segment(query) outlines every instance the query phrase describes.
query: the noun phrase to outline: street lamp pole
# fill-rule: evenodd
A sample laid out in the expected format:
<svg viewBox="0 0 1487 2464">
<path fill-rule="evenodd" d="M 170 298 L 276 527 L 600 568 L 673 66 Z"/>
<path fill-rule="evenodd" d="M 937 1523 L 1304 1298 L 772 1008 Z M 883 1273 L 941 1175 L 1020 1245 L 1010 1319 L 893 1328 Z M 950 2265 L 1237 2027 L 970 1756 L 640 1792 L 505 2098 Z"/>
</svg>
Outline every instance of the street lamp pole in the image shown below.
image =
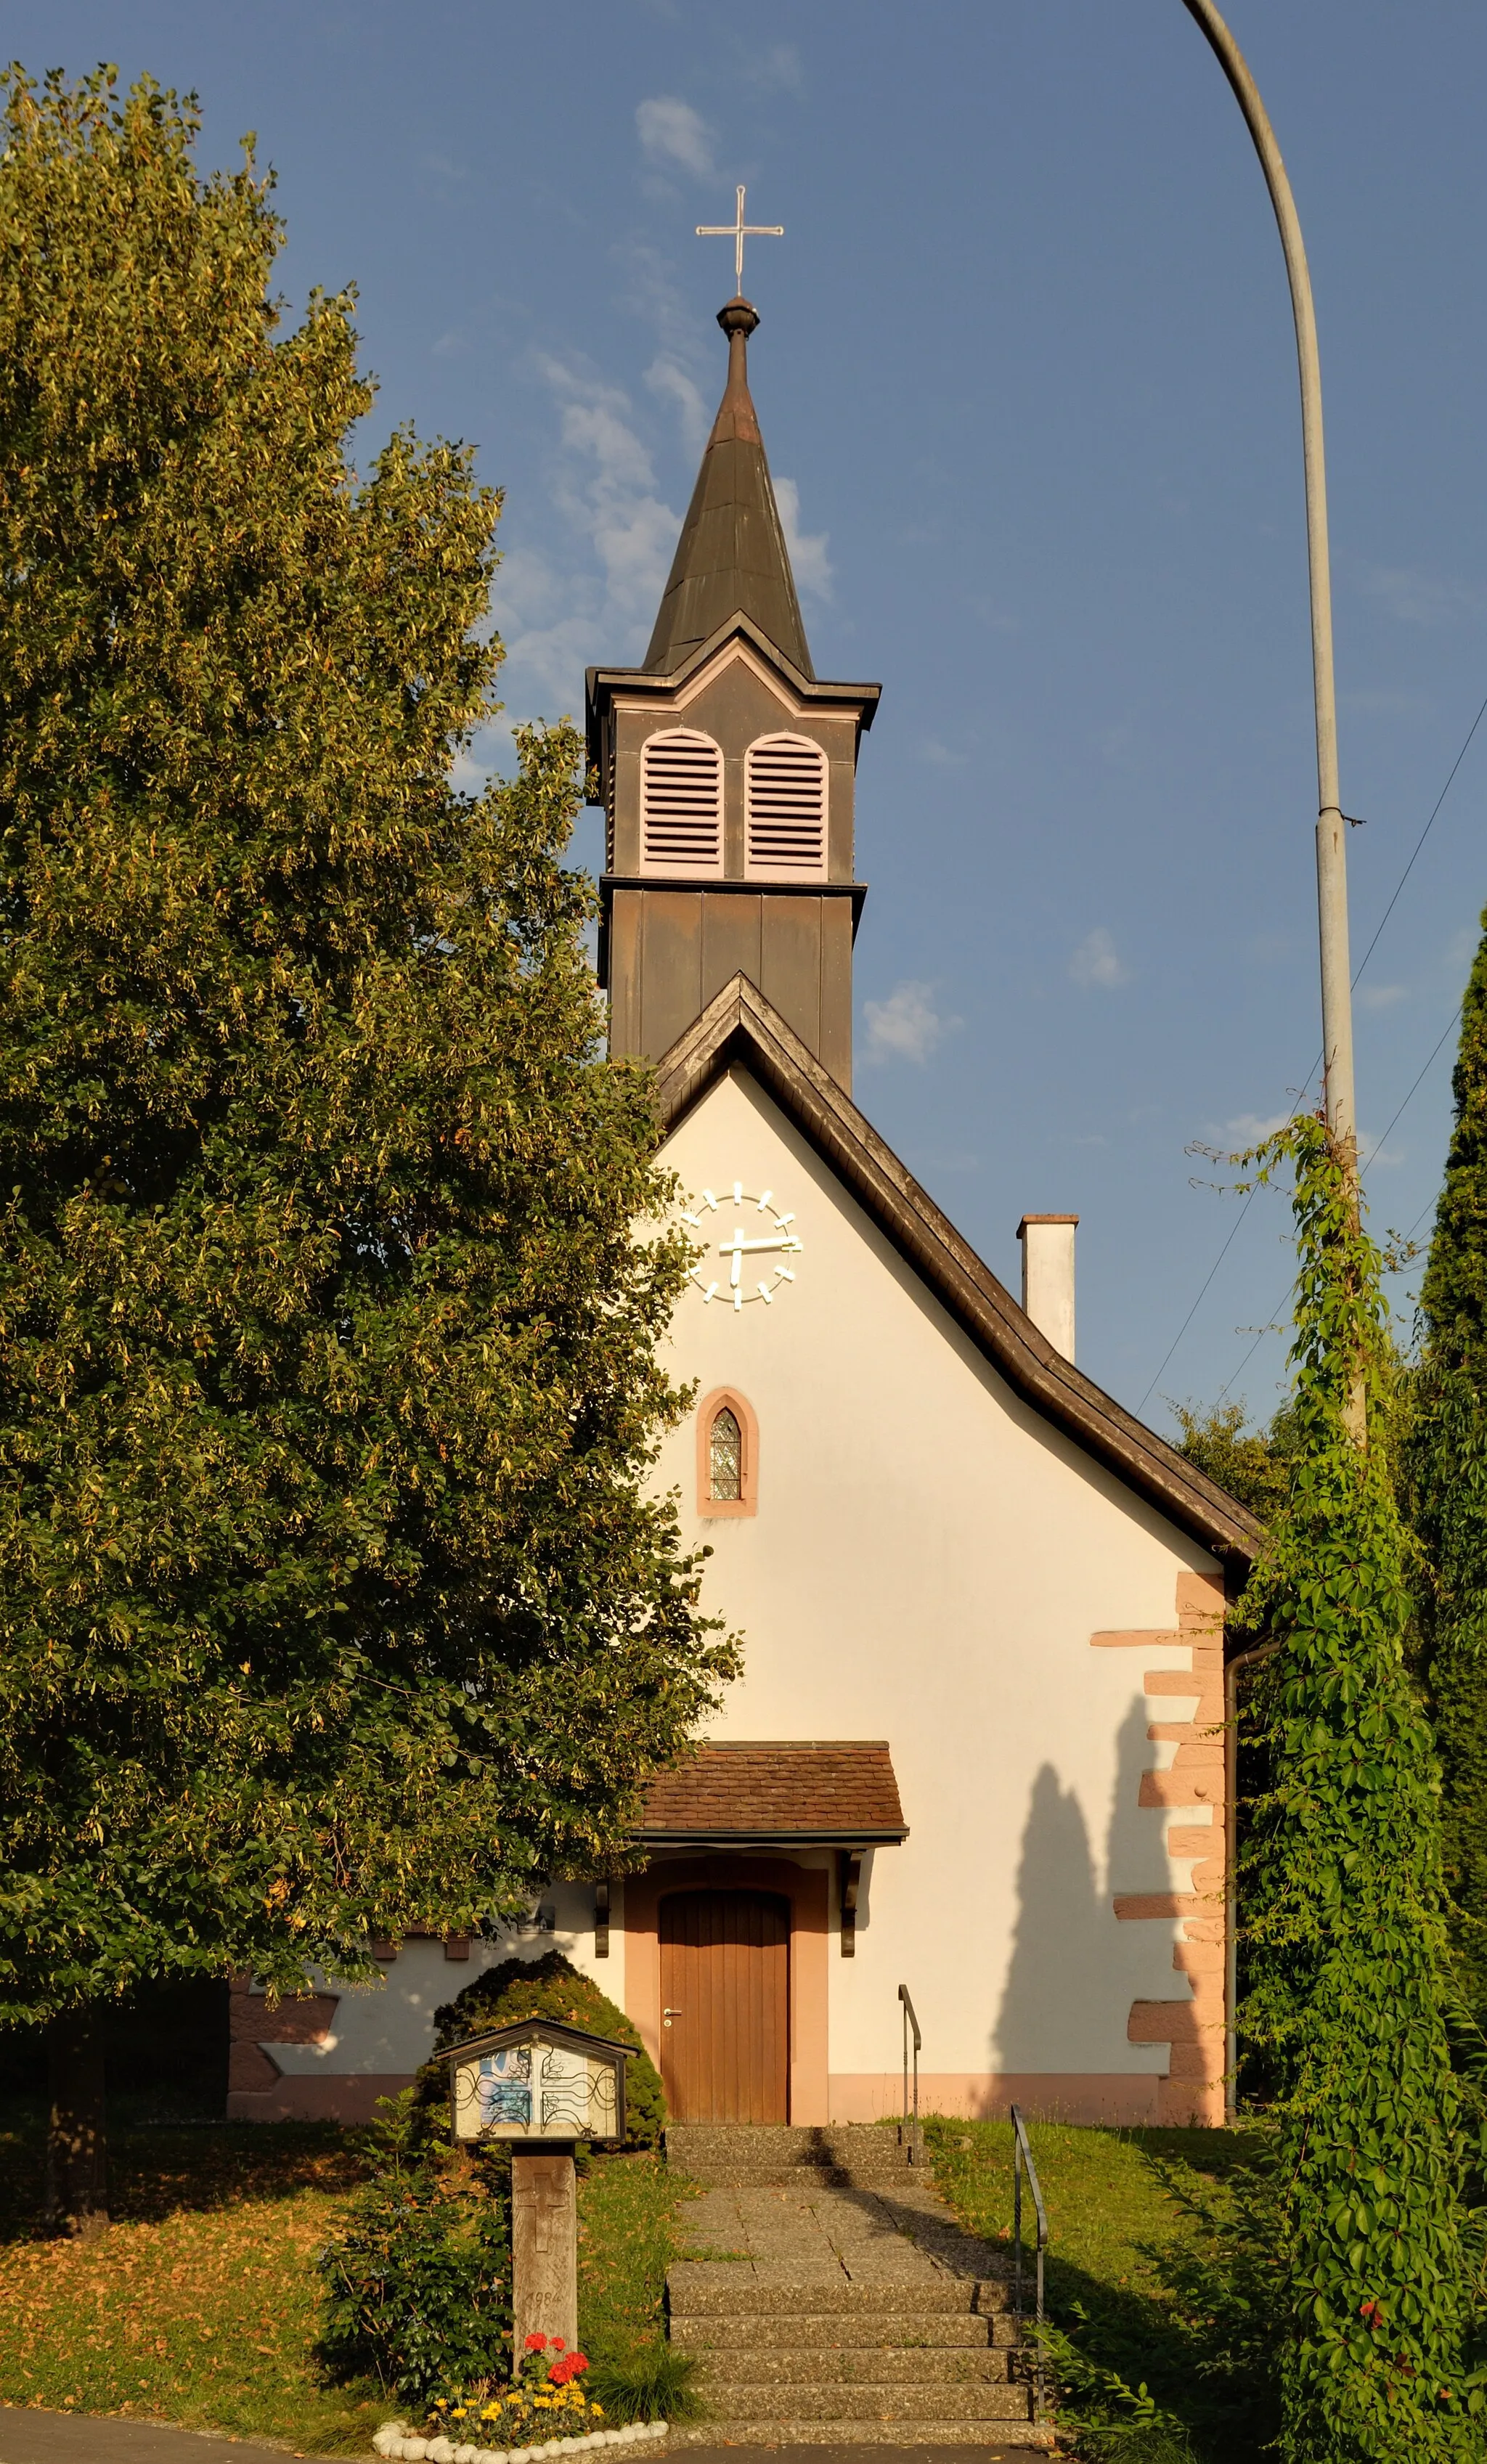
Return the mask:
<svg viewBox="0 0 1487 2464">
<path fill-rule="evenodd" d="M 1318 782 L 1317 855 L 1325 1116 L 1356 1203 L 1358 1195 L 1358 1155 L 1355 1101 L 1344 819 L 1340 806 L 1328 534 L 1321 377 L 1313 297 L 1298 216 L 1278 144 L 1250 69 L 1213 0 L 1183 0 L 1220 62 L 1251 133 L 1265 176 L 1279 231 L 1293 305 L 1300 388 L 1309 561 Z"/>
</svg>

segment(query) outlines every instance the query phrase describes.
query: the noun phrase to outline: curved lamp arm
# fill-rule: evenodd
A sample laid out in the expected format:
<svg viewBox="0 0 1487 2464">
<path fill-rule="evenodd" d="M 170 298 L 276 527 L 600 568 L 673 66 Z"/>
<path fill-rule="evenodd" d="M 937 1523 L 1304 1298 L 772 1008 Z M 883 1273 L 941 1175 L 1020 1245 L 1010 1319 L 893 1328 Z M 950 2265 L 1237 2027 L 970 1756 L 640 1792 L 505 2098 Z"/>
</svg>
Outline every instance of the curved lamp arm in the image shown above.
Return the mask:
<svg viewBox="0 0 1487 2464">
<path fill-rule="evenodd" d="M 1244 56 L 1212 0 L 1183 0 L 1220 62 L 1251 133 L 1267 183 L 1279 231 L 1292 297 L 1300 386 L 1309 560 L 1318 782 L 1317 857 L 1321 957 L 1324 1089 L 1327 1124 L 1343 1150 L 1348 1175 L 1356 1190 L 1357 1155 L 1344 822 L 1340 806 L 1329 552 L 1321 376 L 1313 297 L 1298 215 L 1275 133 Z"/>
</svg>

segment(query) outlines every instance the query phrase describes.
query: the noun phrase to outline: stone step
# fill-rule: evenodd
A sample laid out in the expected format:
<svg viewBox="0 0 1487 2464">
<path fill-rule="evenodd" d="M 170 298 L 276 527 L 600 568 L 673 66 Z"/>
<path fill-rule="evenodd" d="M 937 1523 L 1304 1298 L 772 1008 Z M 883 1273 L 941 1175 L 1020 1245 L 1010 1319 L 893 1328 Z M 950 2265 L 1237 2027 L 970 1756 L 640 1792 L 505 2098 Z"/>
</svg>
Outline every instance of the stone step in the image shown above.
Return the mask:
<svg viewBox="0 0 1487 2464">
<path fill-rule="evenodd" d="M 877 2282 L 822 2277 L 793 2279 L 773 2270 L 756 2270 L 750 2263 L 681 2260 L 668 2274 L 668 2296 L 674 2334 L 682 2321 L 699 2316 L 794 2316 L 802 2314 L 873 2314 L 899 2318 L 971 2312 L 986 2317 L 1009 2308 L 1009 2282 L 941 2275 L 907 2279 L 884 2277 Z"/>
<path fill-rule="evenodd" d="M 763 2167 L 799 2170 L 833 2167 L 896 2174 L 915 2171 L 896 2131 L 875 2125 L 790 2126 L 675 2123 L 668 2125 L 665 2142 L 668 2162 L 692 2174 L 710 2173 L 720 2167 L 753 2171 Z"/>
<path fill-rule="evenodd" d="M 751 2387 L 797 2387 L 808 2384 L 897 2387 L 939 2387 L 1009 2382 L 1009 2350 L 877 2346 L 847 2349 L 814 2343 L 795 2348 L 714 2348 L 699 2356 L 697 2382 L 714 2404 Z"/>
<path fill-rule="evenodd" d="M 860 2315 L 796 2313 L 767 2316 L 728 2314 L 672 2316 L 671 2339 L 678 2347 L 700 2356 L 736 2350 L 801 2352 L 894 2350 L 929 2355 L 1006 2349 L 1020 2341 L 1016 2322 L 1007 2314 L 987 2318 L 966 2312 L 925 2315 L 906 2307 L 899 2315 L 878 2311 Z"/>
<path fill-rule="evenodd" d="M 715 2447 L 723 2429 L 728 2444 L 742 2448 L 814 2447 L 854 2449 L 868 2445 L 891 2447 L 960 2447 L 988 2450 L 993 2458 L 1048 2453 L 1054 2445 L 1055 2431 L 1022 2420 L 1002 2424 L 958 2420 L 889 2422 L 825 2420 L 790 2424 L 784 2432 L 779 2421 L 736 2418 L 723 2425 L 706 2422 L 672 2430 L 669 2446 Z"/>
<path fill-rule="evenodd" d="M 833 2384 L 813 2387 L 759 2385 L 713 2392 L 708 2408 L 711 2420 L 730 2440 L 739 2437 L 735 2424 L 744 2418 L 753 2423 L 771 2421 L 778 2427 L 822 2421 L 903 2423 L 933 2421 L 1029 2421 L 1032 2407 L 1028 2387 L 1004 2381 L 1000 2384 L 911 2386 Z"/>
</svg>

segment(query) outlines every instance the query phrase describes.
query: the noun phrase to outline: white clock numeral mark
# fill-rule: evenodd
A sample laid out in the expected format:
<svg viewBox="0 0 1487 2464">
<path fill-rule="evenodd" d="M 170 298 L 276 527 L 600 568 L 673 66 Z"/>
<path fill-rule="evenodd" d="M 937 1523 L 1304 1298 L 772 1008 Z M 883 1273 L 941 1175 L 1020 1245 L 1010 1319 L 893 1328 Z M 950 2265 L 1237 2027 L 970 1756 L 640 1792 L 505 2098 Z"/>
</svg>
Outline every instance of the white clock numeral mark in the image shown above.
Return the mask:
<svg viewBox="0 0 1487 2464">
<path fill-rule="evenodd" d="M 718 1240 L 717 1254 L 730 1263 L 726 1287 L 717 1279 L 708 1281 L 701 1267 L 695 1265 L 689 1270 L 690 1280 L 698 1286 L 705 1305 L 727 1288 L 735 1314 L 755 1298 L 771 1307 L 783 1282 L 795 1282 L 795 1272 L 784 1263 L 786 1256 L 800 1254 L 805 1245 L 793 1228 L 794 1213 L 777 1213 L 770 1188 L 754 1198 L 739 1177 L 732 1184 L 733 1204 L 741 1213 L 745 1204 L 769 1220 L 769 1227 L 750 1237 L 736 1220 L 730 1237 Z M 681 1209 L 681 1220 L 693 1229 L 700 1232 L 704 1211 L 720 1212 L 720 1201 L 713 1189 L 704 1189 L 694 1212 Z M 742 1274 L 744 1262 L 758 1258 L 761 1264 L 769 1259 L 773 1281 L 755 1280 L 746 1287 Z"/>
</svg>

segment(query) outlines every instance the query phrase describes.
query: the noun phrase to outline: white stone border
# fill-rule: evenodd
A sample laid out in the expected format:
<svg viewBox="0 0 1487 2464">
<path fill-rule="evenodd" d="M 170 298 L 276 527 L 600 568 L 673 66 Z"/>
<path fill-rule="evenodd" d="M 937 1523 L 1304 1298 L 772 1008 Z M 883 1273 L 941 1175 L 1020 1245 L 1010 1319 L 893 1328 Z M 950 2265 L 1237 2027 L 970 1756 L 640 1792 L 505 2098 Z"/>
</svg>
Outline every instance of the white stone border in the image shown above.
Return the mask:
<svg viewBox="0 0 1487 2464">
<path fill-rule="evenodd" d="M 666 2437 L 669 2426 L 663 2419 L 505 2450 L 489 2450 L 466 2443 L 455 2443 L 443 2432 L 428 2438 L 410 2433 L 403 2422 L 386 2422 L 372 2437 L 372 2447 L 381 2457 L 403 2460 L 408 2464 L 535 2464 L 535 2459 L 655 2441 Z"/>
</svg>

